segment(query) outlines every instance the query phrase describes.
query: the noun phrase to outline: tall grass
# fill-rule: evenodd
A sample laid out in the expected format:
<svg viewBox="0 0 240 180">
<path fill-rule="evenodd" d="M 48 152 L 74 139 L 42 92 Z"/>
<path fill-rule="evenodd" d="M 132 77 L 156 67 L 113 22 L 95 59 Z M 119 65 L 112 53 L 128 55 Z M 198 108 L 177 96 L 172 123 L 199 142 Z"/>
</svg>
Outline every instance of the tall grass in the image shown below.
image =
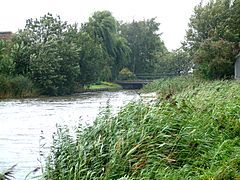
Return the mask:
<svg viewBox="0 0 240 180">
<path fill-rule="evenodd" d="M 34 87 L 32 81 L 27 78 L 21 75 L 13 77 L 2 75 L 0 75 L 0 98 L 17 97 L 27 97 L 32 95 L 37 92 L 36 91 Z"/>
<path fill-rule="evenodd" d="M 149 105 L 141 103 L 131 103 L 120 111 L 117 116 L 112 116 L 109 111 L 98 117 L 93 126 L 83 129 L 80 127 L 76 130 L 75 137 L 71 136 L 67 127 L 59 127 L 57 133 L 54 137 L 54 141 L 44 174 L 45 179 L 70 179 L 74 180 L 81 179 L 235 179 L 240 177 L 240 93 L 238 93 L 240 86 L 239 82 L 225 81 L 210 82 L 200 83 L 193 88 L 186 87 L 169 98 L 162 99 L 154 105 Z M 177 88 L 180 84 L 175 80 Z M 171 86 L 174 87 L 173 81 Z"/>
<path fill-rule="evenodd" d="M 180 76 L 174 77 L 164 78 L 157 80 L 153 81 L 153 82 L 146 85 L 144 87 L 141 91 L 146 93 L 147 92 L 156 92 L 162 97 L 171 96 L 184 90 L 184 91 L 193 89 L 203 83 L 206 82 L 205 80 L 194 77 L 191 75 L 187 75 L 185 76 Z"/>
</svg>

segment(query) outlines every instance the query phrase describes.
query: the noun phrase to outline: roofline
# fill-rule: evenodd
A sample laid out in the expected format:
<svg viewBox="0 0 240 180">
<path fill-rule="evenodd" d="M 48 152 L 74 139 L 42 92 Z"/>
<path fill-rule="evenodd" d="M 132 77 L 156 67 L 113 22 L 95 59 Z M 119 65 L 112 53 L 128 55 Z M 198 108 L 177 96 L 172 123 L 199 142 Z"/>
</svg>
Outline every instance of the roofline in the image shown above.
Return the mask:
<svg viewBox="0 0 240 180">
<path fill-rule="evenodd" d="M 0 34 L 12 34 L 12 32 L 10 31 L 0 31 Z"/>
</svg>

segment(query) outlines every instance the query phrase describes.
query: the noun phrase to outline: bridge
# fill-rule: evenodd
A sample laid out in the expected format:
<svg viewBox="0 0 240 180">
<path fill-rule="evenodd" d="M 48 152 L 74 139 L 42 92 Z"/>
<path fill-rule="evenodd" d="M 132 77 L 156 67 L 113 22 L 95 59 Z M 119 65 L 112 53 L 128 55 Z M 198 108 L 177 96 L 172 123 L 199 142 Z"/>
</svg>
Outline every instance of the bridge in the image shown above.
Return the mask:
<svg viewBox="0 0 240 180">
<path fill-rule="evenodd" d="M 136 79 L 130 80 L 118 80 L 115 82 L 123 87 L 123 89 L 140 89 L 145 85 L 155 80 L 162 78 L 171 77 L 179 75 L 180 74 L 167 73 L 169 74 L 164 73 L 166 74 L 138 74 L 136 75 Z"/>
<path fill-rule="evenodd" d="M 137 80 L 125 80 L 117 81 L 115 82 L 123 87 L 123 89 L 140 89 L 145 85 L 153 81 L 154 80 L 141 80 L 135 79 Z"/>
</svg>

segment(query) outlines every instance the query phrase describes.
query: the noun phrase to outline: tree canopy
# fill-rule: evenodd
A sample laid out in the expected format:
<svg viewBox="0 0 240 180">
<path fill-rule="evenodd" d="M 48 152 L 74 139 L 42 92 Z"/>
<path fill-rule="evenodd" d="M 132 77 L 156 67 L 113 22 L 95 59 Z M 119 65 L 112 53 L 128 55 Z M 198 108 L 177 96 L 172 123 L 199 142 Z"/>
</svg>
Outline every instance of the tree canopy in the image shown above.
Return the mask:
<svg viewBox="0 0 240 180">
<path fill-rule="evenodd" d="M 139 21 L 134 21 L 130 23 L 125 23 L 121 25 L 121 35 L 126 38 L 132 51 L 131 56 L 131 60 L 128 66 L 129 69 L 136 74 L 154 72 L 156 61 L 160 60 L 156 58 L 156 54 L 159 53 L 163 53 L 167 52 L 167 48 L 165 47 L 164 43 L 161 39 L 161 35 L 159 32 L 159 23 L 157 23 L 155 18 Z"/>
<path fill-rule="evenodd" d="M 68 25 L 66 22 L 62 22 L 59 17 L 54 18 L 51 14 L 47 14 L 39 19 L 34 20 L 30 19 L 27 21 L 25 29 L 19 31 L 16 35 L 14 41 L 14 59 L 16 66 L 15 70 L 17 74 L 25 75 L 31 78 L 37 85 L 44 94 L 56 95 L 59 94 L 68 94 L 73 92 L 75 83 L 80 74 L 80 70 L 78 62 L 79 47 L 77 45 L 74 40 L 76 36 L 77 30 L 75 26 Z"/>
<path fill-rule="evenodd" d="M 104 59 L 102 59 L 104 65 L 103 69 L 105 72 L 105 78 L 110 79 L 116 79 L 117 76 L 119 71 L 125 66 L 126 66 L 129 60 L 129 55 L 131 51 L 129 47 L 128 46 L 126 39 L 120 36 L 118 29 L 118 23 L 117 21 L 112 15 L 109 11 L 99 11 L 94 13 L 92 17 L 89 18 L 89 22 L 85 23 L 85 24 L 82 29 L 84 33 L 85 32 L 89 34 L 89 35 L 94 41 L 97 44 L 103 49 L 105 55 Z"/>
<path fill-rule="evenodd" d="M 191 18 L 184 48 L 179 49 L 172 52 L 168 51 L 161 37 L 160 28 L 160 24 L 154 18 L 126 23 L 121 23 L 117 21 L 109 11 L 97 11 L 83 24 L 79 28 L 77 24 L 70 25 L 66 22 L 61 20 L 60 15 L 55 17 L 51 14 L 47 14 L 37 19 L 31 19 L 27 20 L 25 28 L 17 32 L 10 43 L 0 43 L 0 74 L 6 74 L 6 76 L 16 76 L 20 75 L 30 79 L 34 84 L 43 94 L 54 95 L 58 95 L 69 94 L 73 92 L 76 86 L 84 86 L 101 81 L 113 81 L 124 76 L 131 74 L 131 78 L 139 78 L 135 75 L 150 74 L 150 75 L 165 74 L 180 75 L 188 72 L 192 65 L 191 57 L 193 59 L 199 72 L 205 72 L 206 76 L 217 77 L 224 77 L 219 71 L 224 72 L 224 75 L 231 76 L 232 72 L 234 55 L 236 54 L 239 40 L 239 27 L 234 22 L 239 22 L 238 15 L 239 0 L 227 5 L 227 0 L 223 1 L 213 1 L 206 6 L 200 5 L 195 8 L 195 13 Z M 218 67 L 224 65 L 224 68 L 217 68 L 216 63 Z M 211 53 L 207 52 L 211 49 Z"/>
<path fill-rule="evenodd" d="M 240 41 L 240 28 L 239 24 L 240 18 L 240 0 L 211 0 L 207 5 L 200 4 L 195 7 L 194 13 L 190 20 L 189 26 L 189 30 L 187 32 L 185 46 L 190 54 L 196 66 L 197 73 L 201 76 L 207 78 L 211 79 L 222 78 L 228 78 L 233 76 L 234 71 L 234 67 L 235 57 L 240 49 L 239 43 Z"/>
</svg>

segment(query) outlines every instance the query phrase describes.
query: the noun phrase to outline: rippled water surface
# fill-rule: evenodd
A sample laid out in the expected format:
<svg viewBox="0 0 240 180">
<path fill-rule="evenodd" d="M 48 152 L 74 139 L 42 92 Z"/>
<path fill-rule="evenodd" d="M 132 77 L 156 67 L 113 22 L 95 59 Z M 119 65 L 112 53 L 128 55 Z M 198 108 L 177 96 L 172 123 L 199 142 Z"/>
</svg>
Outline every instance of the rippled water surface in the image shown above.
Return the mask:
<svg viewBox="0 0 240 180">
<path fill-rule="evenodd" d="M 15 178 L 18 180 L 24 179 L 27 174 L 40 165 L 38 160 L 39 158 L 40 144 L 46 143 L 45 147 L 49 147 L 51 145 L 52 135 L 56 130 L 56 124 L 67 125 L 74 128 L 80 122 L 87 124 L 91 124 L 94 120 L 99 112 L 100 109 L 106 107 L 108 100 L 110 105 L 115 112 L 121 107 L 131 101 L 137 100 L 140 97 L 133 91 L 121 91 L 119 92 L 108 92 L 86 93 L 76 95 L 67 97 L 36 98 L 34 99 L 15 99 L 1 100 L 0 103 L 0 172 L 1 172 L 15 164 L 17 164 L 14 173 Z M 41 135 L 45 137 L 44 142 L 39 140 Z"/>
</svg>

